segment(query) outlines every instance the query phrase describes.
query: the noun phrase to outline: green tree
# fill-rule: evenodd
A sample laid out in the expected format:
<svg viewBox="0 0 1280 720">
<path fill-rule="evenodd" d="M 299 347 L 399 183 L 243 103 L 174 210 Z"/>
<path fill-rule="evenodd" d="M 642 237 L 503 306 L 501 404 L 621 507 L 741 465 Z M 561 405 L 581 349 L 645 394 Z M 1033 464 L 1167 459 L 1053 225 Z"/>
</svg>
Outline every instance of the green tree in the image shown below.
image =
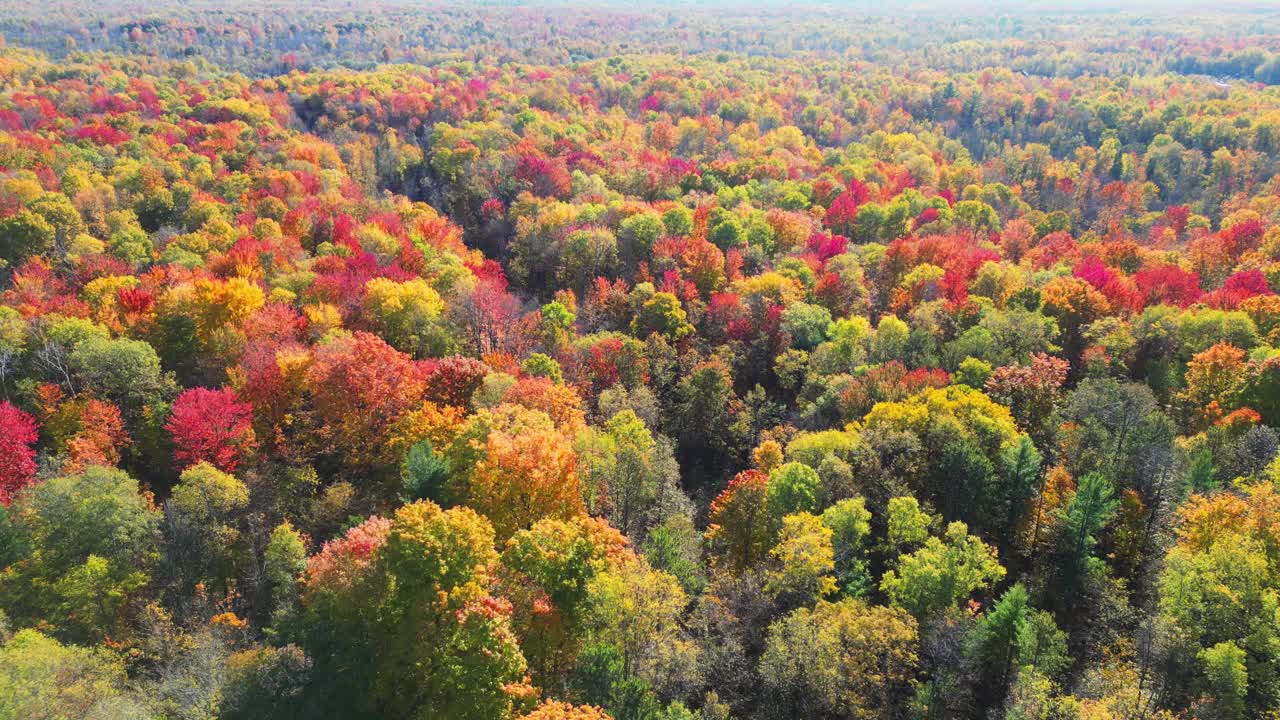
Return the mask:
<svg viewBox="0 0 1280 720">
<path fill-rule="evenodd" d="M 760 675 L 779 716 L 849 718 L 902 717 L 904 701 L 917 668 L 918 636 L 916 620 L 901 609 L 871 606 L 849 597 L 836 603 L 821 602 L 813 609 L 801 608 L 771 624 L 760 664 Z"/>
<path fill-rule="evenodd" d="M 1080 479 L 1076 492 L 1064 513 L 1064 538 L 1067 553 L 1066 578 L 1066 591 L 1080 588 L 1086 578 L 1101 572 L 1104 565 L 1103 561 L 1092 554 L 1098 541 L 1098 535 L 1115 514 L 1118 507 L 1111 484 L 1100 474 L 1089 474 Z"/>
<path fill-rule="evenodd" d="M 863 557 L 864 545 L 871 532 L 871 512 L 866 509 L 864 500 L 860 497 L 841 500 L 824 511 L 821 517 L 823 523 L 833 531 L 832 540 L 834 555 L 835 574 L 841 590 L 847 595 L 862 596 L 870 589 L 871 579 Z"/>
<path fill-rule="evenodd" d="M 529 662 L 532 675 L 541 685 L 554 685 L 563 681 L 587 632 L 588 586 L 598 575 L 614 566 L 624 538 L 599 520 L 580 517 L 568 521 L 551 518 L 540 520 L 528 529 L 519 531 L 508 541 L 502 554 L 500 582 L 515 607 L 514 624 L 521 637 L 523 652 Z"/>
<path fill-rule="evenodd" d="M 330 543 L 308 562 L 298 624 L 285 636 L 296 635 L 316 663 L 307 689 L 310 700 L 329 712 L 350 717 L 419 717 L 433 713 L 474 720 L 510 717 L 517 697 L 524 697 L 526 664 L 510 628 L 509 609 L 489 594 L 490 570 L 497 562 L 492 525 L 468 507 L 445 510 L 427 500 L 402 506 L 390 522 L 374 518 L 350 530 L 342 540 Z"/>
<path fill-rule="evenodd" d="M 817 493 L 821 482 L 817 472 L 807 465 L 796 462 L 789 462 L 773 470 L 769 475 L 767 498 L 769 512 L 776 518 L 799 512 L 812 512 L 817 510 Z"/>
<path fill-rule="evenodd" d="M 947 608 L 955 606 L 974 592 L 1004 577 L 1005 571 L 997 560 L 995 551 L 976 537 L 968 534 L 968 528 L 963 523 L 953 522 L 947 527 L 944 537 L 930 537 L 921 549 L 899 558 L 896 570 L 887 571 L 882 579 L 881 588 L 894 604 L 904 607 L 918 618 L 925 618 Z"/>
<path fill-rule="evenodd" d="M 298 585 L 306 568 L 306 548 L 302 535 L 287 520 L 272 530 L 263 555 L 263 566 L 274 609 L 292 609 L 296 601 L 298 593 Z"/>
<path fill-rule="evenodd" d="M 0 647 L 0 717 L 57 720 L 85 718 L 146 717 L 144 709 L 127 695 L 125 665 L 106 650 L 65 645 L 34 630 L 21 630 Z"/>
<path fill-rule="evenodd" d="M 1019 658 L 1020 645 L 1026 633 L 1030 611 L 1029 596 L 1024 586 L 1018 583 L 1008 589 L 993 608 L 982 617 L 974 631 L 972 653 L 982 666 L 983 704 L 987 706 L 997 706 L 1002 705 L 1010 684 L 1015 665 Z"/>
<path fill-rule="evenodd" d="M 21 210 L 15 214 L 0 220 L 0 261 L 8 264 L 13 267 L 20 265 L 32 256 L 45 254 L 51 251 L 56 237 L 56 229 L 39 214 L 26 210 Z"/>
<path fill-rule="evenodd" d="M 1203 663 L 1209 691 L 1212 701 L 1214 716 L 1226 720 L 1237 720 L 1246 717 L 1245 700 L 1249 685 L 1249 677 L 1245 662 L 1245 651 L 1233 642 L 1224 641 L 1199 653 Z"/>
<path fill-rule="evenodd" d="M 811 350 L 824 341 L 832 319 L 829 310 L 820 306 L 797 302 L 787 306 L 782 315 L 782 327 L 791 335 L 793 346 L 805 350 Z"/>
<path fill-rule="evenodd" d="M 563 381 L 562 369 L 558 361 L 542 353 L 533 353 L 521 363 L 521 369 L 526 373 L 535 377 L 545 377 L 550 379 L 554 382 L 559 383 Z"/>
<path fill-rule="evenodd" d="M 685 207 L 677 205 L 666 211 L 661 218 L 667 233 L 674 236 L 682 236 L 690 234 L 693 229 L 693 212 Z"/>
<path fill-rule="evenodd" d="M 673 342 L 693 334 L 694 328 L 687 320 L 687 314 L 676 296 L 666 292 L 658 292 L 644 302 L 632 322 L 632 333 L 642 339 L 653 333 L 660 333 Z"/>
<path fill-rule="evenodd" d="M 887 507 L 887 541 L 891 548 L 899 552 L 911 547 L 924 543 L 929 536 L 929 526 L 933 519 L 921 509 L 916 498 L 909 496 L 890 498 Z"/>
<path fill-rule="evenodd" d="M 239 574 L 237 564 L 249 550 L 241 544 L 242 538 L 240 516 L 249 506 L 249 490 L 239 479 L 205 462 L 201 462 L 183 471 L 167 505 L 168 554 L 167 571 L 181 584 L 183 591 L 189 591 L 198 581 L 220 589 L 228 589 Z"/>
<path fill-rule="evenodd" d="M 770 552 L 771 567 L 768 573 L 766 589 L 784 608 L 810 604 L 833 593 L 837 586 L 831 574 L 835 568 L 832 529 L 824 524 L 821 518 L 805 512 L 783 516 L 778 542 Z"/>
<path fill-rule="evenodd" d="M 697 647 L 682 627 L 681 618 L 688 598 L 675 578 L 664 572 L 655 570 L 642 558 L 634 557 L 625 560 L 616 567 L 595 576 L 588 585 L 589 638 L 594 642 L 612 645 L 620 653 L 624 675 L 642 679 L 658 688 L 686 685 L 698 676 Z"/>
<path fill-rule="evenodd" d="M 1000 511 L 998 519 L 999 537 L 1003 547 L 1011 546 L 1013 539 L 1012 535 L 1017 527 L 1020 519 L 1036 489 L 1040 473 L 1041 458 L 1030 437 L 1022 436 L 1017 444 L 1006 448 L 1002 457 L 1002 467 L 998 477 L 1000 483 L 996 493 L 996 506 Z"/>
<path fill-rule="evenodd" d="M 146 584 L 157 557 L 159 514 L 139 491 L 138 483 L 122 471 L 92 466 L 79 475 L 54 477 L 34 486 L 9 508 L 12 536 L 20 550 L 18 559 L 0 578 L 0 606 L 16 622 L 26 625 L 48 620 L 59 637 L 78 642 L 97 641 L 108 636 L 121 641 L 128 637 L 127 603 L 134 592 Z"/>
<path fill-rule="evenodd" d="M 618 237 L 624 259 L 631 264 L 652 257 L 653 247 L 668 229 L 664 225 L 664 217 L 654 212 L 641 212 L 624 219 L 619 225 Z M 671 230 L 671 234 L 687 234 L 691 228 L 691 223 L 681 231 Z M 678 213 L 680 208 L 672 208 L 667 214 Z M 679 220 L 673 214 L 673 222 L 679 227 Z"/>
<path fill-rule="evenodd" d="M 447 458 L 437 454 L 428 439 L 423 439 L 411 447 L 401 466 L 402 499 L 406 502 L 421 500 L 442 501 L 445 486 L 450 474 L 450 465 Z"/>
<path fill-rule="evenodd" d="M 683 498 L 678 488 L 678 470 L 671 454 L 670 441 L 656 439 L 641 419 L 632 410 L 622 410 L 607 421 L 602 431 L 591 430 L 579 437 L 577 448 L 579 456 L 579 472 L 592 502 L 589 509 L 607 517 L 612 525 L 638 541 L 642 540 L 646 529 L 662 519 L 671 506 Z"/>
</svg>

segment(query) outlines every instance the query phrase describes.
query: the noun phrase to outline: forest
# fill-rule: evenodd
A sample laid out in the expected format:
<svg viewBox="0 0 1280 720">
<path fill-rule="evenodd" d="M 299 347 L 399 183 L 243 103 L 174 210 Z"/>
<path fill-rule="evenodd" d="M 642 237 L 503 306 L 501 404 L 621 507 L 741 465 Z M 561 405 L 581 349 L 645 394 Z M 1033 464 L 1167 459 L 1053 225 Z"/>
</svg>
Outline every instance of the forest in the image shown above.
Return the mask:
<svg viewBox="0 0 1280 720">
<path fill-rule="evenodd" d="M 1259 4 L 955 3 L 770 4 L 268 0 L 13 0 L 0 7 L 0 720 L 1213 720 L 1280 719 L 1280 9 Z"/>
</svg>

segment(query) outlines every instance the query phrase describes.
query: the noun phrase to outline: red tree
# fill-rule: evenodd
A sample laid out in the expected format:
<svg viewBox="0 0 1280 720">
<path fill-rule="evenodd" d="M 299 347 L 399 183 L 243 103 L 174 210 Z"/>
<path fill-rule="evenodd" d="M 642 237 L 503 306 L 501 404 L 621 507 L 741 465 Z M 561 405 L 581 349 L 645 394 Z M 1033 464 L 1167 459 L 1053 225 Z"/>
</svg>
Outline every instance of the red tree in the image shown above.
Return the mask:
<svg viewBox="0 0 1280 720">
<path fill-rule="evenodd" d="M 227 388 L 217 390 L 194 388 L 185 391 L 175 399 L 171 416 L 165 427 L 172 437 L 175 445 L 174 457 L 182 469 L 205 460 L 226 472 L 233 472 L 256 447 L 256 440 L 252 425 L 252 405 L 239 401 L 234 390 Z"/>
<path fill-rule="evenodd" d="M 305 385 L 310 392 L 320 432 L 319 437 L 328 452 L 340 453 L 344 462 L 353 466 L 390 461 L 386 442 L 390 429 L 403 413 L 418 407 L 424 398 L 424 370 L 407 355 L 394 349 L 377 336 L 357 331 L 352 336 L 327 342 L 316 351 L 314 362 L 307 371 Z"/>
<path fill-rule="evenodd" d="M 436 360 L 425 361 L 425 396 L 428 400 L 452 406 L 466 408 L 470 406 L 471 396 L 490 372 L 490 368 L 482 361 L 462 356 L 455 356 Z"/>
<path fill-rule="evenodd" d="M 6 401 L 0 401 L 0 504 L 8 506 L 16 493 L 34 480 L 36 470 L 35 451 L 31 446 L 37 441 L 37 424 L 32 416 Z"/>
<path fill-rule="evenodd" d="M 863 204 L 869 199 L 869 192 L 867 186 L 856 179 L 851 179 L 847 189 L 832 202 L 825 219 L 828 227 L 835 231 L 845 235 L 851 234 L 854 228 L 858 211 Z"/>
<path fill-rule="evenodd" d="M 1167 303 L 1184 307 L 1198 301 L 1202 293 L 1200 287 L 1200 277 L 1198 273 L 1184 270 L 1176 265 L 1164 264 L 1143 268 L 1134 274 L 1133 279 L 1147 304 Z"/>
</svg>

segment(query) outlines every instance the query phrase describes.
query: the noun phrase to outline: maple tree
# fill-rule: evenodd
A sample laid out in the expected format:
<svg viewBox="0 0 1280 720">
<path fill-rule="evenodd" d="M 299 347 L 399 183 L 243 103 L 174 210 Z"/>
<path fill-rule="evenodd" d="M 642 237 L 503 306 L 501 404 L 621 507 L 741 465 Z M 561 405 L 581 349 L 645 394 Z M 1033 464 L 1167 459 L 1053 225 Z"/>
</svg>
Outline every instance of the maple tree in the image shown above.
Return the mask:
<svg viewBox="0 0 1280 720">
<path fill-rule="evenodd" d="M 232 472 L 253 453 L 257 443 L 252 424 L 253 406 L 239 401 L 234 390 L 230 388 L 215 390 L 204 388 L 193 388 L 180 394 L 174 401 L 171 415 L 165 426 L 175 445 L 174 456 L 180 468 L 206 461 L 222 470 Z"/>
<path fill-rule="evenodd" d="M 1277 18 L 1248 6 L 1074 14 L 931 7 L 909 0 L 900 10 L 685 7 L 446 7 L 424 15 L 389 2 L 263 9 L 237 0 L 137 7 L 62 0 L 0 7 L 0 655 L 0 716 L 425 717 L 775 720 L 782 717 L 1239 718 L 1275 715 L 1276 478 L 1280 475 L 1280 203 L 1280 45 Z"/>
<path fill-rule="evenodd" d="M 34 418 L 6 401 L 0 403 L 0 444 L 2 448 L 0 466 L 0 504 L 9 505 L 12 501 L 14 495 L 34 479 L 36 469 L 34 444 L 37 439 L 37 426 Z"/>
</svg>

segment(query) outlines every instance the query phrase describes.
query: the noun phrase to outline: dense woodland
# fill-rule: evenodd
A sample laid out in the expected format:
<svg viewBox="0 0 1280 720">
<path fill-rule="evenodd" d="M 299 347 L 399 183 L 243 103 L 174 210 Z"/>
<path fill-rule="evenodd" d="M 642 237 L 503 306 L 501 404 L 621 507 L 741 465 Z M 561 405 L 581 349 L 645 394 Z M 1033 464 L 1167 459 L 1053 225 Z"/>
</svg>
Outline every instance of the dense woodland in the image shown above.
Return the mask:
<svg viewBox="0 0 1280 720">
<path fill-rule="evenodd" d="M 0 8 L 0 546 L 0 719 L 779 720 L 783 719 L 1226 720 L 1280 717 L 1280 91 L 1280 13 L 1246 6 L 1174 13 L 861 10 L 604 5 L 596 8 L 381 4 L 19 2 Z"/>
</svg>

